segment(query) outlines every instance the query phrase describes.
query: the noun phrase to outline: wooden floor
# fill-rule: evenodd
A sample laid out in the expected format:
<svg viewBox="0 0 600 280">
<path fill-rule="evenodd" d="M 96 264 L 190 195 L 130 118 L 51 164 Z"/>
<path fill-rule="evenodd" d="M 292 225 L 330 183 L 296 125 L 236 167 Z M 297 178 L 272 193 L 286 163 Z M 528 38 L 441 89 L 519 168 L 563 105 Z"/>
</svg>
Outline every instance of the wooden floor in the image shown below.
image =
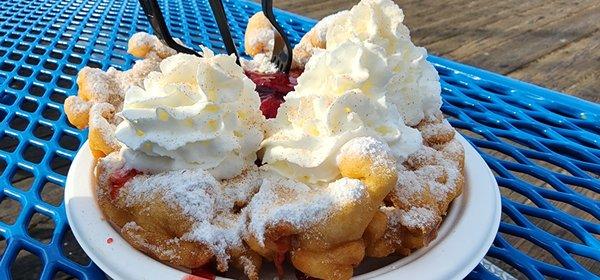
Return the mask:
<svg viewBox="0 0 600 280">
<path fill-rule="evenodd" d="M 395 0 L 404 11 L 406 25 L 410 28 L 413 40 L 416 44 L 427 48 L 430 53 L 475 66 L 576 96 L 595 102 L 600 102 L 600 1 L 596 0 L 502 0 L 498 1 L 488 0 L 473 1 L 465 0 Z M 289 11 L 318 19 L 335 12 L 352 7 L 358 1 L 338 0 L 282 0 L 274 2 L 276 6 Z"/>
</svg>

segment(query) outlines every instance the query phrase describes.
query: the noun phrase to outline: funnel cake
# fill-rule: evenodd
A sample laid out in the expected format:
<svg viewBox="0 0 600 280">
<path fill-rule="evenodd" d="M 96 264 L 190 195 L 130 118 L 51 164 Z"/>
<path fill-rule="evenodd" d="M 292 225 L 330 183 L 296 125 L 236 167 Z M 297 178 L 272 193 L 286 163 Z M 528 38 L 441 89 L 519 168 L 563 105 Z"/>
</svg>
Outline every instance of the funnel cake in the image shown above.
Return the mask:
<svg viewBox="0 0 600 280">
<path fill-rule="evenodd" d="M 435 237 L 451 202 L 460 195 L 464 186 L 464 149 L 455 135 L 455 131 L 445 120 L 436 119 L 431 121 L 424 121 L 417 128 L 422 132 L 426 145 L 421 149 L 413 154 L 403 163 L 398 165 L 398 180 L 396 185 L 385 199 L 385 206 L 381 207 L 365 232 L 364 238 L 366 245 L 366 255 L 372 257 L 384 257 L 390 254 L 395 253 L 405 256 L 415 250 L 428 245 Z"/>
<path fill-rule="evenodd" d="M 310 276 L 325 279 L 346 279 L 352 276 L 354 267 L 362 261 L 365 248 L 362 235 L 384 198 L 396 183 L 395 159 L 385 144 L 370 137 L 360 137 L 349 141 L 340 150 L 337 159 L 342 178 L 320 187 L 311 186 L 273 173 L 263 179 L 263 184 L 248 206 L 249 220 L 249 230 L 245 239 L 251 248 L 267 259 L 275 261 L 280 267 L 283 255 L 289 250 L 292 263 L 296 268 Z"/>
<path fill-rule="evenodd" d="M 248 22 L 245 33 L 244 47 L 247 54 L 259 60 L 263 57 L 270 57 L 272 53 L 275 36 L 280 36 L 262 12 L 258 12 L 251 17 Z M 342 12 L 325 17 L 320 21 L 308 32 L 303 36 L 301 40 L 293 49 L 293 54 L 292 69 L 303 69 L 311 56 L 319 49 L 324 49 L 326 41 L 325 37 L 328 29 L 335 20 L 347 11 Z"/>
<path fill-rule="evenodd" d="M 242 239 L 246 223 L 246 214 L 242 210 L 262 183 L 262 175 L 255 164 L 256 152 L 263 137 L 264 118 L 259 110 L 260 101 L 253 84 L 245 75 L 232 56 L 216 55 L 204 47 L 203 58 L 184 54 L 178 54 L 162 59 L 154 71 L 148 73 L 142 82 L 130 84 L 123 99 L 113 107 L 121 109 L 114 114 L 120 119 L 118 125 L 111 124 L 109 137 L 120 145 L 118 149 L 99 159 L 96 170 L 98 184 L 97 197 L 101 209 L 111 223 L 132 246 L 154 258 L 175 266 L 196 269 L 215 262 L 218 271 L 228 271 L 230 264 L 240 269 L 251 279 L 257 279 L 262 258 L 246 246 Z"/>
<path fill-rule="evenodd" d="M 111 67 L 106 72 L 96 68 L 84 67 L 78 74 L 77 79 L 78 91 L 77 96 L 71 96 L 66 99 L 64 105 L 65 112 L 70 123 L 80 129 L 89 128 L 88 141 L 93 154 L 97 158 L 105 156 L 120 149 L 120 145 L 114 137 L 115 126 L 120 122 L 120 118 L 114 114 L 121 111 L 125 92 L 131 85 L 141 85 L 144 78 L 152 71 L 157 70 L 161 60 L 176 53 L 175 51 L 162 44 L 157 37 L 146 33 L 141 32 L 133 35 L 128 44 L 128 53 L 142 59 L 137 61 L 132 68 L 126 71 L 119 71 Z"/>
<path fill-rule="evenodd" d="M 407 28 L 402 24 L 403 14 L 391 1 L 377 0 L 363 0 L 349 11 L 343 11 L 325 18 L 306 33 L 294 50 L 294 55 L 298 55 L 304 63 L 297 63 L 295 67 L 315 69 L 315 59 L 310 59 L 319 53 L 332 51 L 348 41 L 357 40 L 374 44 L 382 48 L 388 59 L 387 64 L 391 66 L 393 75 L 387 87 L 393 89 L 386 96 L 390 103 L 397 106 L 406 124 L 419 131 L 423 145 L 405 158 L 399 158 L 396 169 L 398 180 L 395 187 L 389 193 L 364 232 L 363 239 L 366 257 L 384 257 L 394 253 L 405 256 L 415 250 L 428 245 L 435 237 L 452 201 L 461 194 L 464 183 L 464 149 L 455 135 L 455 131 L 444 118 L 439 108 L 440 100 L 433 95 L 439 96 L 440 89 L 436 74 L 426 74 L 419 77 L 419 73 L 435 73 L 433 67 L 425 61 L 426 54 L 422 48 L 417 48 L 411 43 Z M 329 90 L 324 94 L 331 94 L 336 91 L 328 85 L 337 83 L 329 81 L 321 86 Z M 319 71 L 317 75 L 311 76 L 313 81 L 318 81 L 320 76 L 327 76 L 327 72 Z M 317 85 L 312 85 L 308 94 L 319 90 Z M 246 31 L 247 36 L 254 34 L 251 29 Z M 285 103 L 279 113 L 287 111 Z M 406 64 L 401 64 L 402 59 L 408 60 Z M 340 61 L 335 56 L 331 61 Z M 265 46 L 270 42 L 259 42 Z M 348 54 L 346 58 L 350 59 L 353 55 Z M 302 270 L 309 275 L 314 276 L 309 272 Z M 303 89 L 297 86 L 296 91 Z M 301 114 L 306 114 L 305 108 Z M 346 45 L 345 49 L 352 47 Z"/>
<path fill-rule="evenodd" d="M 238 210 L 246 205 L 262 183 L 257 168 L 250 168 L 232 179 L 219 181 L 203 169 L 193 169 L 172 171 L 155 174 L 140 174 L 135 170 L 127 169 L 125 161 L 115 152 L 99 161 L 96 171 L 98 180 L 97 200 L 105 216 L 132 246 L 154 258 L 172 265 L 191 269 L 205 266 L 214 260 L 219 271 L 228 271 L 230 262 L 235 267 L 241 270 L 251 279 L 257 279 L 262 260 L 260 256 L 245 245 L 241 238 L 245 225 L 245 215 Z"/>
<path fill-rule="evenodd" d="M 215 263 L 218 271 L 228 271 L 232 265 L 252 279 L 258 278 L 263 259 L 275 261 L 280 268 L 287 252 L 295 266 L 325 278 L 350 277 L 353 269 L 364 257 L 363 231 L 396 181 L 395 162 L 386 145 L 372 138 L 355 138 L 344 144 L 337 159 L 343 176 L 324 189 L 312 187 L 255 166 L 256 152 L 262 139 L 264 119 L 258 110 L 258 96 L 240 68 L 236 68 L 232 57 L 216 56 L 204 48 L 204 58 L 179 54 L 155 61 L 159 64 L 141 81 L 130 83 L 123 98 L 112 102 L 99 102 L 92 107 L 112 106 L 111 116 L 102 116 L 110 133 L 104 136 L 116 145 L 108 154 L 99 158 L 96 168 L 98 204 L 108 220 L 132 246 L 154 258 L 174 266 L 195 269 Z M 304 199 L 311 199 L 319 207 L 311 219 L 300 223 L 288 210 L 294 207 L 296 201 L 305 206 Z M 270 195 L 281 195 L 276 206 L 270 205 Z M 329 260 L 327 266 L 317 266 L 315 260 Z M 305 216 L 304 208 L 298 207 L 296 217 Z M 278 214 L 265 213 L 264 206 Z M 287 248 L 281 250 L 282 242 L 286 242 Z"/>
<path fill-rule="evenodd" d="M 268 21 L 260 12 L 250 19 L 246 33 L 246 51 L 255 59 L 242 61 L 243 68 L 235 65 L 235 57 L 215 54 L 202 46 L 202 57 L 176 53 L 163 45 L 156 37 L 143 33 L 136 34 L 130 39 L 128 52 L 140 58 L 130 70 L 124 71 L 84 68 L 78 75 L 79 93 L 64 102 L 69 122 L 80 128 L 90 127 L 90 146 L 96 158 L 97 201 L 107 219 L 133 247 L 162 262 L 189 271 L 214 266 L 220 273 L 236 268 L 252 279 L 259 279 L 262 265 L 272 261 L 281 277 L 286 261 L 306 276 L 323 279 L 349 279 L 365 257 L 404 256 L 429 244 L 434 238 L 453 200 L 461 194 L 464 183 L 464 151 L 453 129 L 441 113 L 440 87 L 436 70 L 426 60 L 426 52 L 412 43 L 400 9 L 390 0 L 363 0 L 353 8 L 325 18 L 306 34 L 294 49 L 294 72 L 288 76 L 278 72 L 269 60 L 275 33 Z"/>
</svg>

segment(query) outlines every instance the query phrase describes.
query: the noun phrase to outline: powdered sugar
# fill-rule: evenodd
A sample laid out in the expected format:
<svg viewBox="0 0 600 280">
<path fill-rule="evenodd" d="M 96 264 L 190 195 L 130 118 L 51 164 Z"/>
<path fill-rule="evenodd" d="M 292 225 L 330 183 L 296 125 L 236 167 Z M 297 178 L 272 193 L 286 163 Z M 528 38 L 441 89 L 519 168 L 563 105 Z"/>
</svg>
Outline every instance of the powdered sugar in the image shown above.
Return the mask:
<svg viewBox="0 0 600 280">
<path fill-rule="evenodd" d="M 337 205 L 344 205 L 349 204 L 353 202 L 362 200 L 368 194 L 366 186 L 359 180 L 346 178 L 341 178 L 329 184 L 327 190 L 329 196 L 333 202 Z"/>
<path fill-rule="evenodd" d="M 160 58 L 159 58 L 154 55 L 150 54 L 148 58 L 141 60 L 136 61 L 131 69 L 121 72 L 113 68 L 112 67 L 108 69 L 107 74 L 114 77 L 115 81 L 119 84 L 121 91 L 121 95 L 124 96 L 124 93 L 132 86 L 142 86 L 144 78 L 146 78 L 150 72 L 155 71 L 159 69 Z"/>
<path fill-rule="evenodd" d="M 232 179 L 221 181 L 223 193 L 223 196 L 216 203 L 220 203 L 220 207 L 226 209 L 235 206 L 240 207 L 245 206 L 259 189 L 262 182 L 261 174 L 256 166 L 250 167 L 240 175 Z"/>
<path fill-rule="evenodd" d="M 69 102 L 72 104 L 68 105 L 72 108 L 71 110 L 73 111 L 74 115 L 80 115 L 89 111 L 92 105 L 93 104 L 82 99 L 78 96 L 70 96 L 69 98 L 65 100 L 65 103 Z"/>
<path fill-rule="evenodd" d="M 156 37 L 150 34 L 143 32 L 140 32 L 133 34 L 129 40 L 128 45 L 128 49 L 133 49 L 148 48 L 154 45 L 155 39 Z"/>
<path fill-rule="evenodd" d="M 427 125 L 423 126 L 424 127 L 420 130 L 423 136 L 423 138 L 427 139 L 440 135 L 447 133 L 448 133 L 449 130 L 453 131 L 454 130 L 446 119 L 445 118 L 442 122 L 436 123 L 431 123 Z"/>
<path fill-rule="evenodd" d="M 128 235 L 135 240 L 133 241 L 140 246 L 149 250 L 150 251 L 155 252 L 159 254 L 161 258 L 171 259 L 175 259 L 179 257 L 176 252 L 172 249 L 168 249 L 160 248 L 156 245 L 148 243 L 145 239 L 135 233 L 143 229 L 135 222 L 128 222 L 122 226 L 122 231 L 131 233 Z M 169 241 L 166 243 L 173 242 L 177 242 L 179 241 L 174 239 Z"/>
<path fill-rule="evenodd" d="M 281 223 L 292 226 L 295 230 L 300 231 L 304 230 L 327 218 L 333 212 L 348 204 L 363 200 L 368 194 L 366 186 L 358 180 L 343 178 L 331 183 L 323 188 L 312 188 L 302 183 L 268 172 L 265 176 L 260 190 L 252 199 L 246 210 L 250 219 L 249 230 L 262 244 L 264 240 L 267 229 Z"/>
<path fill-rule="evenodd" d="M 403 207 L 407 205 L 414 204 L 417 199 L 423 198 L 425 190 L 428 186 L 427 182 L 418 177 L 413 171 L 407 170 L 402 170 L 398 172 L 398 176 L 397 185 L 393 192 L 398 201 L 399 205 L 395 205 L 398 207 Z"/>
<path fill-rule="evenodd" d="M 239 262 L 240 264 L 243 268 L 245 275 L 249 276 L 255 274 L 258 268 L 255 265 L 249 258 L 245 256 L 241 256 L 239 259 Z"/>
<path fill-rule="evenodd" d="M 158 196 L 169 204 L 177 207 L 181 210 L 183 215 L 193 218 L 195 220 L 209 220 L 214 212 L 215 204 L 215 199 L 212 195 L 220 188 L 219 183 L 207 172 L 201 169 L 193 170 L 180 170 L 167 172 L 154 175 L 140 175 L 135 177 L 126 184 L 128 194 L 125 199 L 127 205 L 132 206 L 142 201 L 151 200 Z"/>
<path fill-rule="evenodd" d="M 114 113 L 114 106 L 108 103 L 95 103 L 91 108 L 89 114 L 89 118 L 88 122 L 90 129 L 90 138 L 96 141 L 102 141 L 104 146 L 109 146 L 112 150 L 116 150 L 120 149 L 121 145 L 116 139 L 114 135 L 115 126 L 114 124 L 116 117 Z"/>
<path fill-rule="evenodd" d="M 406 227 L 410 229 L 420 229 L 429 228 L 433 226 L 438 222 L 440 218 L 435 211 L 425 207 L 413 207 L 408 210 L 397 209 L 392 207 L 383 207 L 380 209 L 388 218 L 388 225 L 394 229 L 400 225 Z"/>
<path fill-rule="evenodd" d="M 119 194 L 124 196 L 126 205 L 132 206 L 142 203 L 151 203 L 160 196 L 160 199 L 193 222 L 191 230 L 182 236 L 182 240 L 199 242 L 208 246 L 216 257 L 219 266 L 226 269 L 229 258 L 228 250 L 242 247 L 241 235 L 245 227 L 245 217 L 243 213 L 234 213 L 235 205 L 245 204 L 250 197 L 258 188 L 260 181 L 256 168 L 246 171 L 238 177 L 228 181 L 219 182 L 206 171 L 202 169 L 180 170 L 167 172 L 151 175 L 138 175 L 128 182 Z"/>
<path fill-rule="evenodd" d="M 272 226 L 279 222 L 287 222 L 298 228 L 306 228 L 325 217 L 327 208 L 326 201 L 319 201 L 317 195 L 305 184 L 273 174 L 269 174 L 269 176 L 263 179 L 263 183 L 259 191 L 253 198 L 245 210 L 246 210 L 250 218 L 249 229 L 257 238 L 260 242 L 264 241 L 265 233 L 267 227 Z"/>
<path fill-rule="evenodd" d="M 182 237 L 182 240 L 197 241 L 207 245 L 215 255 L 219 266 L 226 268 L 230 257 L 228 253 L 228 250 L 234 247 L 239 247 L 242 245 L 241 240 L 241 234 L 244 228 L 243 220 L 239 219 L 239 217 L 231 216 L 221 214 L 211 221 L 206 220 L 198 221 L 194 226 L 191 231 Z"/>
<path fill-rule="evenodd" d="M 458 184 L 463 176 L 460 172 L 460 167 L 454 160 L 444 157 L 444 154 L 432 148 L 427 147 L 412 155 L 408 163 L 416 167 L 415 174 L 422 180 L 429 183 L 429 189 L 433 197 L 438 201 L 446 201 L 450 194 L 454 193 L 459 186 Z"/>
<path fill-rule="evenodd" d="M 269 55 L 273 52 L 272 51 L 274 45 L 275 31 L 271 28 L 262 28 L 255 30 L 255 36 L 249 36 L 245 37 L 249 40 L 248 44 L 251 46 L 255 46 L 260 44 L 264 44 L 264 53 Z"/>
<path fill-rule="evenodd" d="M 450 142 L 442 144 L 438 144 L 431 146 L 437 150 L 442 152 L 446 158 L 456 162 L 460 164 L 462 164 L 462 160 L 464 159 L 464 148 L 459 140 L 455 137 L 450 141 Z"/>
<path fill-rule="evenodd" d="M 395 162 L 393 161 L 391 156 L 386 157 L 385 154 L 391 154 L 391 152 L 388 145 L 383 142 L 371 137 L 358 137 L 349 141 L 340 148 L 340 152 L 337 158 L 338 164 L 341 158 L 345 157 L 354 158 L 363 158 L 370 159 L 373 166 L 382 168 L 386 170 L 393 170 L 395 167 Z"/>
<path fill-rule="evenodd" d="M 450 161 L 444 161 L 441 166 L 438 166 L 438 172 L 443 172 L 442 176 L 444 176 L 443 180 L 438 180 L 430 182 L 430 191 L 434 197 L 440 200 L 447 198 L 451 193 L 455 192 L 457 188 L 457 184 L 461 175 L 457 167 Z M 432 173 L 428 174 L 424 174 L 426 178 L 431 178 L 433 174 L 433 176 L 438 175 L 438 179 L 440 174 Z"/>
<path fill-rule="evenodd" d="M 439 218 L 436 213 L 436 212 L 428 208 L 422 207 L 414 207 L 407 211 L 403 210 L 400 211 L 399 220 L 400 224 L 410 228 L 426 228 L 431 226 L 436 223 Z"/>
<path fill-rule="evenodd" d="M 149 53 L 153 53 L 157 55 L 162 58 L 164 58 L 175 54 L 176 51 L 165 45 L 154 35 L 149 34 L 144 32 L 138 32 L 133 35 L 129 40 L 128 45 L 128 52 L 133 54 L 139 57 L 146 57 Z M 176 38 L 174 39 L 178 44 L 184 45 L 180 39 Z"/>
</svg>

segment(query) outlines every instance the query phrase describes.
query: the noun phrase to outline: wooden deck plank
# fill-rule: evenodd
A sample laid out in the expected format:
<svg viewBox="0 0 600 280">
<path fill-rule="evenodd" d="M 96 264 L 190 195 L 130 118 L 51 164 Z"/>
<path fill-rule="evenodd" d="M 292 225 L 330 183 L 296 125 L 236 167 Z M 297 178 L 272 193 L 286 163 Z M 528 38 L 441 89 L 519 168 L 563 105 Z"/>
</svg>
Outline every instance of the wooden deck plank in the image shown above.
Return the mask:
<svg viewBox="0 0 600 280">
<path fill-rule="evenodd" d="M 565 5 L 560 1 L 544 1 L 539 2 L 531 1 L 525 1 L 516 8 L 498 12 L 504 14 L 500 20 L 483 25 L 477 25 L 465 26 L 461 34 L 429 44 L 429 47 L 439 55 L 447 55 L 452 59 L 460 59 L 472 54 L 477 48 L 482 49 L 486 49 L 495 45 L 499 42 L 505 41 L 519 34 L 529 31 L 533 28 L 564 17 L 564 13 L 575 11 L 579 11 L 584 7 L 572 5 Z M 551 13 L 557 7 L 561 8 L 563 13 Z"/>
<path fill-rule="evenodd" d="M 547 24 L 558 21 L 559 22 L 572 18 L 574 14 L 581 11 L 597 5 L 594 1 L 587 1 L 580 2 L 566 3 L 563 1 L 555 1 L 550 4 L 546 3 L 540 7 L 530 9 L 522 12 L 516 11 L 506 18 L 502 20 L 486 26 L 472 26 L 465 31 L 474 30 L 456 39 L 462 39 L 454 44 L 448 44 L 455 49 L 440 50 L 439 54 L 446 55 L 450 58 L 460 60 L 482 53 L 485 55 L 491 48 L 522 34 L 537 30 L 543 30 Z M 521 45 L 528 45 L 530 40 L 520 42 Z M 556 13 L 555 10 L 560 10 L 560 13 Z"/>
<path fill-rule="evenodd" d="M 570 94 L 577 93 L 582 97 L 595 102 L 600 102 L 600 95 L 598 93 L 597 82 L 600 78 L 600 71 L 564 71 L 575 65 L 583 69 L 592 69 L 597 68 L 600 63 L 600 30 L 588 36 L 571 43 L 559 50 L 542 57 L 531 63 L 526 67 L 514 71 L 510 75 L 518 79 L 527 80 L 537 84 L 547 83 L 551 87 Z"/>
<path fill-rule="evenodd" d="M 511 13 L 513 10 L 524 9 L 531 5 L 535 5 L 536 1 L 521 1 L 515 0 L 513 1 L 490 1 L 491 3 L 485 5 L 481 5 L 477 2 L 471 2 L 462 7 L 463 12 L 458 11 L 452 15 L 439 17 L 441 15 L 434 13 L 437 17 L 430 19 L 429 23 L 412 22 L 408 15 L 406 23 L 416 44 L 426 46 L 432 43 L 437 42 L 450 37 L 460 35 L 473 26 L 484 26 L 499 20 Z M 410 15 L 410 10 L 406 10 L 405 13 Z"/>
<path fill-rule="evenodd" d="M 600 5 L 589 9 L 585 9 L 564 20 L 553 22 L 541 28 L 522 33 L 504 42 L 499 42 L 494 46 L 488 49 L 484 53 L 473 50 L 470 55 L 463 59 L 466 63 L 480 66 L 498 73 L 506 74 L 527 66 L 527 64 L 547 54 L 566 46 L 570 42 L 575 41 L 597 31 L 599 27 L 598 15 L 600 15 Z"/>
</svg>

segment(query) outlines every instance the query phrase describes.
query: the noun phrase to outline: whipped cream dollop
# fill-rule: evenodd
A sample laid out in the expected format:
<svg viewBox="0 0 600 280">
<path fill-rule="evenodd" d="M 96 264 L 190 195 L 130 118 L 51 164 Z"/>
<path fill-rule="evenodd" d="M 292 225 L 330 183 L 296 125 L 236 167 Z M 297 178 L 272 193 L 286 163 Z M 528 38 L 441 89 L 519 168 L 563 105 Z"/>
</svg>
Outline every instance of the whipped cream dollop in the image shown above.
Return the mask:
<svg viewBox="0 0 600 280">
<path fill-rule="evenodd" d="M 427 52 L 424 48 L 415 46 L 411 41 L 408 28 L 403 24 L 404 15 L 402 10 L 391 0 L 362 0 L 348 12 L 337 15 L 334 22 L 330 24 L 326 35 L 327 49 L 335 49 L 349 40 L 353 39 L 374 44 L 383 48 L 386 62 L 393 74 L 387 90 L 387 101 L 395 105 L 402 116 L 406 124 L 412 126 L 416 125 L 424 118 L 432 116 L 439 111 L 441 104 L 439 76 L 434 67 L 426 60 Z"/>
<path fill-rule="evenodd" d="M 208 48 L 203 48 L 203 58 L 192 55 L 178 54 L 164 59 L 160 65 L 160 72 L 151 72 L 144 81 L 143 87 L 133 86 L 126 92 L 123 109 L 120 115 L 123 119 L 116 131 L 116 138 L 126 146 L 120 151 L 130 167 L 141 171 L 154 173 L 189 168 L 201 168 L 207 170 L 217 179 L 223 179 L 235 177 L 256 160 L 256 153 L 263 138 L 263 130 L 264 118 L 259 110 L 260 102 L 258 94 L 254 91 L 255 85 L 244 74 L 242 68 L 235 63 L 235 56 L 215 55 Z"/>
<path fill-rule="evenodd" d="M 285 97 L 286 102 L 279 109 L 277 117 L 269 123 L 268 137 L 263 141 L 264 153 L 262 162 L 267 163 L 265 167 L 287 177 L 307 183 L 327 183 L 340 177 L 336 160 L 340 147 L 352 139 L 364 136 L 374 137 L 388 144 L 395 156 L 402 160 L 422 146 L 421 134 L 415 129 L 406 126 L 396 106 L 387 100 L 389 86 L 393 74 L 387 61 L 385 51 L 382 47 L 368 42 L 352 39 L 315 54 L 308 62 L 304 72 L 299 78 L 297 87 Z"/>
</svg>

